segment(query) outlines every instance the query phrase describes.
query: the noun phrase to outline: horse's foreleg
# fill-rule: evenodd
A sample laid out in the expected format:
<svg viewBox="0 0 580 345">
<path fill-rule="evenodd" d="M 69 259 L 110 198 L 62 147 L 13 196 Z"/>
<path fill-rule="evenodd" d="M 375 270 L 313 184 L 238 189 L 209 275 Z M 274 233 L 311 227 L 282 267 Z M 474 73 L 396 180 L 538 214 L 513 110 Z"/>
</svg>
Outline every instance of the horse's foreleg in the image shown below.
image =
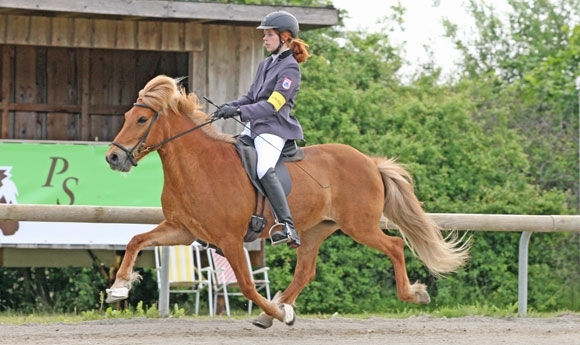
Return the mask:
<svg viewBox="0 0 580 345">
<path fill-rule="evenodd" d="M 107 296 L 106 303 L 112 303 L 121 300 L 126 299 L 134 281 L 140 278 L 139 274 L 133 271 L 134 264 L 140 251 L 146 247 L 168 245 L 177 245 L 181 244 L 186 245 L 190 244 L 195 240 L 189 232 L 182 229 L 174 227 L 164 221 L 152 230 L 148 232 L 136 235 L 130 240 L 126 247 L 125 255 L 117 272 L 115 281 L 109 290 L 107 288 Z"/>
<path fill-rule="evenodd" d="M 294 275 L 291 282 L 282 294 L 281 302 L 293 305 L 301 292 L 314 278 L 316 273 L 316 263 L 320 245 L 327 236 L 334 231 L 334 229 L 327 234 L 319 233 L 317 235 L 315 231 L 308 232 L 302 235 L 303 243 L 296 251 L 297 257 L 297 262 Z"/>
<path fill-rule="evenodd" d="M 250 275 L 250 268 L 245 257 L 245 253 L 239 243 L 234 243 L 228 244 L 220 244 L 220 247 L 231 266 L 235 274 L 239 288 L 243 295 L 254 303 L 270 318 L 270 326 L 274 318 L 289 324 L 293 323 L 295 318 L 293 309 L 289 310 L 283 305 L 279 304 L 279 298 L 277 297 L 270 301 L 258 293 Z"/>
</svg>

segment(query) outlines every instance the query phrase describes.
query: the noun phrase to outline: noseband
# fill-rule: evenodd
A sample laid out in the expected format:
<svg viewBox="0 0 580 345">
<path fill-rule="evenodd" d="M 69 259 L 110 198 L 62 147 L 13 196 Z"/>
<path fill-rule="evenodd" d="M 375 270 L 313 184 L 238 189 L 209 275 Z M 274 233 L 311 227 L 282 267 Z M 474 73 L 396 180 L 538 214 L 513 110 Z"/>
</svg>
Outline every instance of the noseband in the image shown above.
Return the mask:
<svg viewBox="0 0 580 345">
<path fill-rule="evenodd" d="M 155 113 L 146 131 L 136 144 L 129 150 L 123 146 L 113 141 L 112 144 L 122 150 L 126 154 L 130 161 L 132 165 L 136 167 L 137 165 L 136 159 L 136 155 L 142 152 L 145 145 L 145 142 L 151 130 L 153 125 L 157 120 L 160 114 L 160 110 L 157 111 L 151 107 L 145 104 L 141 103 L 135 103 L 132 105 L 145 108 L 152 110 Z M 144 150 L 149 151 L 152 147 L 149 147 Z"/>
</svg>

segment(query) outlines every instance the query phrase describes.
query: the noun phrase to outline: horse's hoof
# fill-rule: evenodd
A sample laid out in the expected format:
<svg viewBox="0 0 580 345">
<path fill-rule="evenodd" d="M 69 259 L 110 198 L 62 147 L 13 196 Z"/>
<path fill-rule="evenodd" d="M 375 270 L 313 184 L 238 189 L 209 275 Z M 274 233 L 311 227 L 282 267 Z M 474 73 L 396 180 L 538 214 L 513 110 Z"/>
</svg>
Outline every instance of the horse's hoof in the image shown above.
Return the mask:
<svg viewBox="0 0 580 345">
<path fill-rule="evenodd" d="M 284 316 L 284 322 L 286 325 L 291 326 L 295 323 L 296 315 L 292 306 L 288 304 L 283 304 L 283 308 L 285 313 Z"/>
<path fill-rule="evenodd" d="M 260 328 L 265 329 L 270 328 L 273 324 L 273 318 L 264 313 L 261 313 L 256 319 L 252 321 L 252 324 Z"/>
<path fill-rule="evenodd" d="M 122 288 L 116 288 L 106 289 L 107 295 L 107 297 L 105 301 L 107 303 L 113 303 L 118 301 L 123 300 L 128 298 L 129 290 L 129 289 L 125 287 L 120 287 Z"/>
<path fill-rule="evenodd" d="M 422 304 L 429 304 L 430 302 L 430 297 L 428 292 L 426 291 L 417 291 L 416 293 L 417 303 Z"/>
</svg>

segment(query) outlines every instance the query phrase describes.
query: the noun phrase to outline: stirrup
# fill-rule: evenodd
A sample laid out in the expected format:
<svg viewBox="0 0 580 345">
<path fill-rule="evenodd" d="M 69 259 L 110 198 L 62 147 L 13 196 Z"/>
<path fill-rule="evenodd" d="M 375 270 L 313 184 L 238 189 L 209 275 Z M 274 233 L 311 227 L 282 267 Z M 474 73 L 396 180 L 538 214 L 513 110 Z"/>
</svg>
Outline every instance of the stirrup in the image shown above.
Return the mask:
<svg viewBox="0 0 580 345">
<path fill-rule="evenodd" d="M 273 225 L 272 226 L 269 231 L 269 235 L 271 242 L 272 246 L 275 246 L 281 244 L 290 242 L 292 239 L 286 229 L 287 224 L 278 222 Z M 278 232 L 284 233 L 284 238 L 276 240 L 274 240 L 273 235 L 279 235 L 275 233 Z M 274 228 L 275 229 L 282 226 L 282 230 L 277 230 L 273 232 Z"/>
</svg>

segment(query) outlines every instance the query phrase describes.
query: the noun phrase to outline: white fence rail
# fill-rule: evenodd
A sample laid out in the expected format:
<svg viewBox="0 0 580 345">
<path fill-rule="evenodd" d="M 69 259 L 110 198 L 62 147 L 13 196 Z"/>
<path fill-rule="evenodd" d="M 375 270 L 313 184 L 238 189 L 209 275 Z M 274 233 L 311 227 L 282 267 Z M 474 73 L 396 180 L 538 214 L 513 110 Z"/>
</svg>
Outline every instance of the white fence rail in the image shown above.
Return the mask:
<svg viewBox="0 0 580 345">
<path fill-rule="evenodd" d="M 527 311 L 528 261 L 528 248 L 531 232 L 580 232 L 580 216 L 552 215 L 506 215 L 484 214 L 461 214 L 431 213 L 430 215 L 442 229 L 453 230 L 514 232 L 522 232 L 519 249 L 518 276 L 518 311 L 520 315 L 525 316 Z M 161 208 L 153 207 L 122 207 L 88 206 L 38 205 L 28 205 L 0 204 L 0 219 L 7 219 L 25 221 L 116 223 L 143 224 L 153 224 L 160 223 L 163 219 Z M 169 292 L 160 290 L 160 310 L 162 315 L 167 315 L 169 308 Z M 380 222 L 383 229 L 391 229 L 395 226 L 384 219 Z M 162 272 L 161 277 L 167 277 L 167 272 Z M 166 289 L 167 284 L 162 284 L 162 290 Z"/>
</svg>

